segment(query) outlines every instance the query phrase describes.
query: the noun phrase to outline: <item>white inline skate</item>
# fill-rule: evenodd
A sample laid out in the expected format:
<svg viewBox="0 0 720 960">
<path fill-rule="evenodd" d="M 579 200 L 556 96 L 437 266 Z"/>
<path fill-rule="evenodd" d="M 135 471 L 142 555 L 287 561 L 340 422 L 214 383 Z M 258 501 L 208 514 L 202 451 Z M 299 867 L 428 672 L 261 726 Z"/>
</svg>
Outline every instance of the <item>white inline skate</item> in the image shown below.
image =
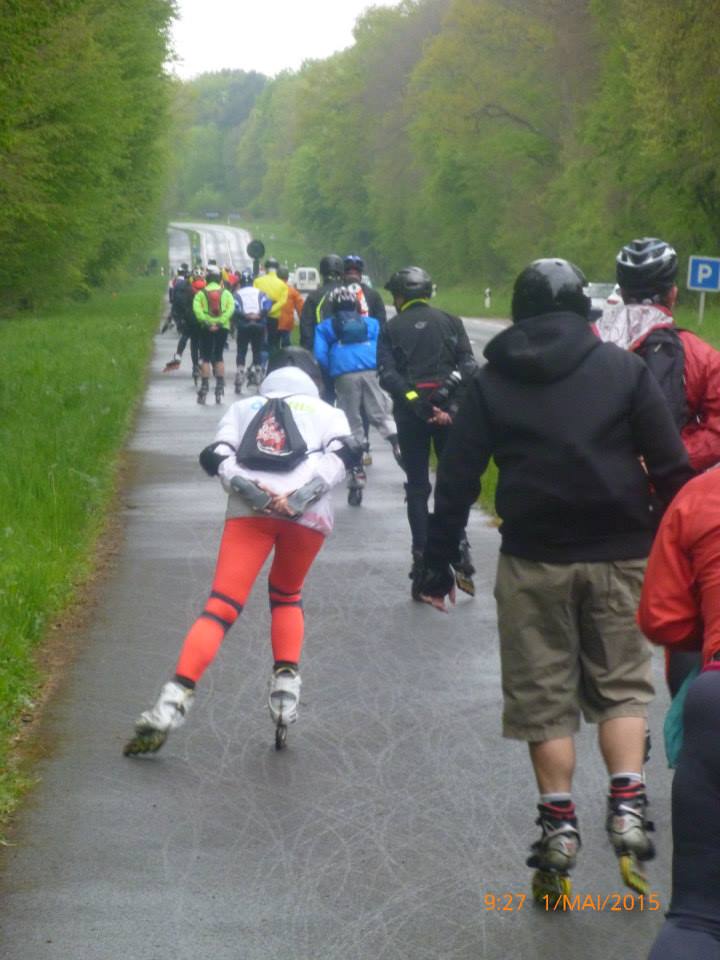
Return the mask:
<svg viewBox="0 0 720 960">
<path fill-rule="evenodd" d="M 297 720 L 301 684 L 300 672 L 295 668 L 289 667 L 283 667 L 274 671 L 271 677 L 268 704 L 271 716 L 276 728 L 275 746 L 278 751 L 285 747 L 287 738 L 287 726 Z"/>
<path fill-rule="evenodd" d="M 171 680 L 164 685 L 156 704 L 149 710 L 143 712 L 136 722 L 134 735 L 124 748 L 123 752 L 125 756 L 156 752 L 162 747 L 170 731 L 179 728 L 185 721 L 193 701 L 194 691 Z"/>
</svg>

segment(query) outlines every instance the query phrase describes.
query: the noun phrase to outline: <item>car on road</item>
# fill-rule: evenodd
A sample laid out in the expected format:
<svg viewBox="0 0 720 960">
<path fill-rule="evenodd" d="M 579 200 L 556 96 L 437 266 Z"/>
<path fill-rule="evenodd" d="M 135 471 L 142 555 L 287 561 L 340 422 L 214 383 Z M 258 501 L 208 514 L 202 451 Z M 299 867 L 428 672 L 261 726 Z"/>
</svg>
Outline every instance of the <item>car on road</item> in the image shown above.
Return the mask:
<svg viewBox="0 0 720 960">
<path fill-rule="evenodd" d="M 318 270 L 312 267 L 298 267 L 294 272 L 294 286 L 302 293 L 318 290 L 321 285 L 320 276 Z"/>
<path fill-rule="evenodd" d="M 590 282 L 583 288 L 585 295 L 591 299 L 590 320 L 593 321 L 598 319 L 602 316 L 604 309 L 608 306 L 612 306 L 622 302 L 619 286 L 615 283 L 609 282 Z"/>
</svg>

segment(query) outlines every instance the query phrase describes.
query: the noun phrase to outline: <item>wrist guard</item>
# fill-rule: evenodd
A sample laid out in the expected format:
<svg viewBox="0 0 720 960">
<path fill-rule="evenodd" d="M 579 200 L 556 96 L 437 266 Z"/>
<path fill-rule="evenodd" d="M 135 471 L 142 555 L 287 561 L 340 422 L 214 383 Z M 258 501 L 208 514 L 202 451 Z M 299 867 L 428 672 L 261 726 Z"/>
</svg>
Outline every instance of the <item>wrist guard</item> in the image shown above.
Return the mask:
<svg viewBox="0 0 720 960">
<path fill-rule="evenodd" d="M 240 495 L 253 510 L 257 512 L 264 512 L 270 503 L 271 499 L 270 495 L 259 487 L 255 482 L 245 477 L 235 476 L 230 480 L 230 485 L 233 490 Z"/>
<path fill-rule="evenodd" d="M 316 501 L 330 489 L 329 485 L 320 477 L 315 477 L 289 495 L 287 498 L 287 503 L 293 513 L 293 517 L 301 516 L 307 507 Z"/>
</svg>

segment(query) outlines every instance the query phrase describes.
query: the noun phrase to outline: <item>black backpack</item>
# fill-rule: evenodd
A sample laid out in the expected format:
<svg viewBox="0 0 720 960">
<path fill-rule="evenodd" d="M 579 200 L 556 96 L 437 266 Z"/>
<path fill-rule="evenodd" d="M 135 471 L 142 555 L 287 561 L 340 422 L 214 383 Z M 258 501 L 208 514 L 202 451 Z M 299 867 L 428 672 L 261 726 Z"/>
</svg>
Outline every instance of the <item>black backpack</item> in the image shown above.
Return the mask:
<svg viewBox="0 0 720 960">
<path fill-rule="evenodd" d="M 690 417 L 686 393 L 685 374 L 685 359 L 683 343 L 676 327 L 664 326 L 652 331 L 635 352 L 642 357 L 650 371 L 659 384 L 670 408 L 675 423 L 680 431 L 686 426 Z"/>
<path fill-rule="evenodd" d="M 271 398 L 266 401 L 250 422 L 244 434 L 236 454 L 237 463 L 250 469 L 283 472 L 291 470 L 307 457 L 308 453 L 307 445 L 296 424 L 290 407 L 284 398 Z"/>
</svg>

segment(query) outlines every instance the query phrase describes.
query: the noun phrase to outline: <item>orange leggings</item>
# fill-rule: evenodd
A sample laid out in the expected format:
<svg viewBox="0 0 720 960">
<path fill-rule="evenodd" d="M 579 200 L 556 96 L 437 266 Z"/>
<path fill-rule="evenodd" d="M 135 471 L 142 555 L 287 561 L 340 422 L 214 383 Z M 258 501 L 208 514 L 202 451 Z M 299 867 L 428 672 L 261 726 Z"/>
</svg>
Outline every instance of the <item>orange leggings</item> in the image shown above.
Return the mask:
<svg viewBox="0 0 720 960">
<path fill-rule="evenodd" d="M 324 536 L 319 532 L 287 520 L 258 517 L 244 517 L 227 520 L 221 541 L 211 593 L 203 611 L 190 629 L 184 641 L 176 669 L 176 675 L 197 682 L 214 659 L 227 632 L 242 611 L 259 572 L 273 547 L 275 552 L 269 575 L 269 590 L 271 613 L 271 641 L 274 661 L 299 662 L 304 636 L 304 621 L 301 596 L 302 585 L 311 565 L 324 542 Z"/>
</svg>

